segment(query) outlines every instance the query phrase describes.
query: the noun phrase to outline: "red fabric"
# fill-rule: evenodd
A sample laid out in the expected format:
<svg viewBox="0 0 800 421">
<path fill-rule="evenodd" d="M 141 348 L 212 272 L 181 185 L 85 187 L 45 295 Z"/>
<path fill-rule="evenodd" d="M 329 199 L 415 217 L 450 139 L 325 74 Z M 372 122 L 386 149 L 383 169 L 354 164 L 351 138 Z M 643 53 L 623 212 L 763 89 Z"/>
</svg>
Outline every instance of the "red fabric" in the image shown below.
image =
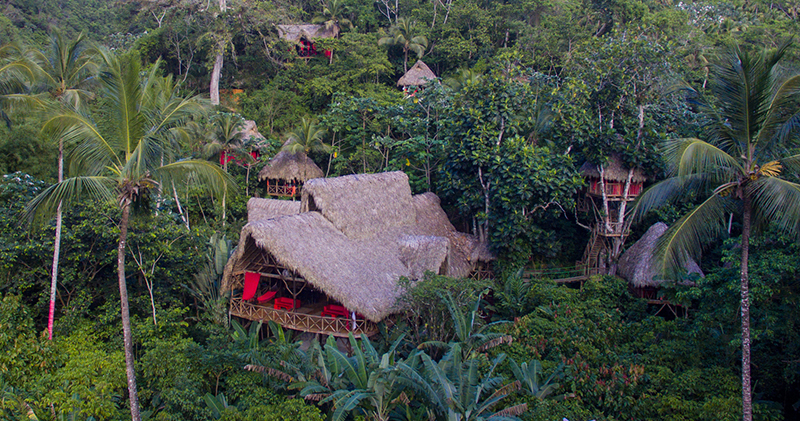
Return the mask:
<svg viewBox="0 0 800 421">
<path fill-rule="evenodd" d="M 288 309 L 290 310 L 294 308 L 298 308 L 302 306 L 302 302 L 298 300 L 294 300 L 290 298 L 283 297 L 275 298 L 274 305 L 274 309 L 278 310 L 283 309 Z"/>
<path fill-rule="evenodd" d="M 257 290 L 260 279 L 260 274 L 253 272 L 246 272 L 245 275 L 244 285 L 244 289 L 242 299 L 243 301 L 247 301 L 253 298 Z"/>
<path fill-rule="evenodd" d="M 268 292 L 260 296 L 256 299 L 258 303 L 261 303 L 269 301 L 277 294 L 277 291 L 268 291 Z"/>
<path fill-rule="evenodd" d="M 330 50 L 326 50 L 325 49 L 324 54 L 326 58 L 330 58 L 332 56 L 332 52 Z"/>
</svg>

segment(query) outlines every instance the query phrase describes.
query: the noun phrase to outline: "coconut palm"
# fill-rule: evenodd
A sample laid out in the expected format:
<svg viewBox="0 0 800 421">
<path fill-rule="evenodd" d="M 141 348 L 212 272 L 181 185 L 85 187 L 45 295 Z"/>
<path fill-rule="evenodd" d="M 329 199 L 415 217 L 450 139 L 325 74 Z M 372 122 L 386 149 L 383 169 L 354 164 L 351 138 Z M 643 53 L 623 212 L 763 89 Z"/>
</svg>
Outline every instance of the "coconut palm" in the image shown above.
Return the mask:
<svg viewBox="0 0 800 421">
<path fill-rule="evenodd" d="M 777 67 L 789 44 L 785 44 L 774 51 L 750 54 L 735 47 L 714 69 L 715 80 L 712 86 L 715 102 L 703 101 L 704 112 L 711 121 L 708 140 L 682 139 L 671 140 L 666 145 L 665 154 L 671 166 L 673 176 L 655 185 L 640 197 L 636 211 L 639 216 L 671 199 L 685 196 L 687 189 L 698 189 L 708 195 L 707 199 L 671 226 L 658 242 L 657 251 L 663 258 L 664 272 L 678 272 L 687 258 L 698 258 L 705 241 L 725 235 L 729 215 L 732 211 L 741 215 L 741 267 L 740 272 L 741 298 L 743 420 L 752 420 L 752 407 L 750 363 L 750 305 L 748 275 L 749 241 L 753 231 L 770 222 L 776 224 L 787 233 L 797 237 L 800 232 L 800 186 L 785 177 L 800 170 L 800 155 L 790 153 L 799 143 L 795 130 L 800 122 L 796 101 L 800 98 L 800 75 L 780 79 Z"/>
<path fill-rule="evenodd" d="M 390 35 L 379 39 L 378 44 L 384 46 L 399 45 L 403 49 L 404 55 L 404 72 L 408 71 L 407 63 L 409 50 L 415 52 L 418 58 L 422 58 L 424 52 L 428 45 L 428 41 L 425 36 L 416 34 L 416 22 L 403 18 L 399 18 L 396 23 L 390 30 Z"/>
<path fill-rule="evenodd" d="M 321 15 L 319 15 L 312 20 L 313 23 L 324 23 L 327 29 L 333 31 L 334 37 L 338 38 L 341 28 L 344 27 L 352 28 L 352 22 L 343 16 L 346 12 L 346 7 L 342 1 L 338 0 L 328 0 L 327 2 L 323 2 L 323 9 Z"/>
<path fill-rule="evenodd" d="M 10 43 L 0 46 L 0 116 L 10 128 L 11 120 L 10 116 L 16 108 L 26 109 L 31 106 L 40 106 L 42 103 L 29 95 L 31 86 L 35 80 L 39 70 L 29 50 L 17 43 Z"/>
<path fill-rule="evenodd" d="M 181 126 L 186 119 L 205 110 L 206 104 L 199 97 L 183 98 L 173 92 L 168 95 L 169 101 L 155 100 L 163 92 L 158 92 L 157 64 L 141 79 L 139 61 L 130 57 L 118 58 L 104 50 L 101 55 L 107 69 L 103 74 L 100 95 L 105 104 L 103 124 L 97 125 L 89 116 L 73 111 L 66 111 L 49 119 L 45 124 L 45 130 L 63 134 L 64 141 L 77 143 L 70 156 L 71 173 L 81 175 L 68 178 L 48 188 L 28 204 L 25 212 L 29 218 L 42 220 L 54 214 L 60 203 L 68 206 L 81 198 L 87 197 L 103 201 L 115 201 L 121 211 L 119 240 L 117 254 L 117 266 L 129 396 L 132 420 L 140 420 L 125 270 L 125 256 L 128 227 L 132 205 L 146 204 L 149 197 L 159 186 L 191 176 L 202 182 L 207 189 L 219 195 L 233 186 L 232 179 L 217 166 L 205 160 L 175 160 L 177 154 L 174 129 Z"/>
<path fill-rule="evenodd" d="M 67 39 L 59 32 L 54 32 L 51 36 L 49 48 L 36 54 L 37 72 L 40 76 L 38 82 L 38 90 L 46 92 L 55 102 L 55 113 L 70 109 L 79 111 L 88 98 L 92 96 L 89 88 L 93 84 L 99 68 L 93 49 L 82 33 L 73 39 Z M 48 335 L 52 340 L 55 309 L 62 223 L 61 208 L 56 211 L 56 221 L 53 260 L 51 275 L 50 302 L 48 322 Z M 62 136 L 58 136 L 58 182 L 63 181 L 63 168 L 64 144 Z"/>
<path fill-rule="evenodd" d="M 308 154 L 312 152 L 318 152 L 329 153 L 331 149 L 330 145 L 323 143 L 322 139 L 326 132 L 325 130 L 318 126 L 314 120 L 303 117 L 299 126 L 298 126 L 288 134 L 288 139 L 282 150 L 286 151 L 293 154 L 301 153 Z"/>
<path fill-rule="evenodd" d="M 212 128 L 210 134 L 209 142 L 204 146 L 204 151 L 207 156 L 213 156 L 219 154 L 225 156 L 222 160 L 223 170 L 227 172 L 227 164 L 230 156 L 231 158 L 242 144 L 242 137 L 241 128 L 244 124 L 244 120 L 240 115 L 233 113 L 219 113 L 211 118 Z"/>
</svg>

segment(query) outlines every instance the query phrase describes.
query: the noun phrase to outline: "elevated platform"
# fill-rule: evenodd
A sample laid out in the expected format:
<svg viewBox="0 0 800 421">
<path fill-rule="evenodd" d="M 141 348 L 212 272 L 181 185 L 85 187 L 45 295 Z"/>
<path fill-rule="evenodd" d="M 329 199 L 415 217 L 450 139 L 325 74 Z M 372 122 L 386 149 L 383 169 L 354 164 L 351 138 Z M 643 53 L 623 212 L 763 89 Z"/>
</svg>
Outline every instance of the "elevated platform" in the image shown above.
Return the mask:
<svg viewBox="0 0 800 421">
<path fill-rule="evenodd" d="M 339 317 L 322 316 L 323 305 L 305 305 L 292 311 L 288 310 L 275 310 L 272 302 L 260 304 L 244 302 L 239 298 L 233 298 L 230 303 L 230 309 L 231 315 L 254 321 L 267 322 L 271 320 L 285 328 L 301 331 L 341 337 L 347 337 L 350 332 L 355 336 L 363 334 L 370 336 L 378 334 L 378 325 L 368 320 L 360 319 L 355 320 Z"/>
</svg>

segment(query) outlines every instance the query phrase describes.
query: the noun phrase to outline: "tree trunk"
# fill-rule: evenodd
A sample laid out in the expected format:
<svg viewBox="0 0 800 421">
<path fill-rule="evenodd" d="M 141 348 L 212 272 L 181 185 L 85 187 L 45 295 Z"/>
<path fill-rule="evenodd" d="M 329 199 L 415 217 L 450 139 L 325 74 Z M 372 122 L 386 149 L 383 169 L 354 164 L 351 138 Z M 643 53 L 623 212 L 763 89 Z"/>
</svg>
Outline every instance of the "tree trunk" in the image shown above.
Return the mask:
<svg viewBox="0 0 800 421">
<path fill-rule="evenodd" d="M 219 92 L 219 83 L 221 72 L 223 65 L 223 51 L 224 46 L 218 46 L 219 50 L 216 55 L 214 66 L 212 72 L 211 80 L 210 85 L 210 98 L 213 105 L 219 105 L 220 101 Z"/>
<path fill-rule="evenodd" d="M 54 243 L 54 250 L 51 277 L 51 283 L 48 322 L 48 339 L 52 341 L 53 335 L 54 321 L 55 303 L 57 292 L 57 285 L 58 265 L 60 254 L 60 246 L 62 226 L 62 202 L 59 202 L 56 215 L 56 225 Z M 59 138 L 58 174 L 58 182 L 63 182 L 63 139 Z"/>
<path fill-rule="evenodd" d="M 120 224 L 120 235 L 117 260 L 118 268 L 118 279 L 120 292 L 121 314 L 123 328 L 124 346 L 128 388 L 132 421 L 141 421 L 140 416 L 134 360 L 131 326 L 125 271 L 125 255 L 127 235 L 131 204 L 129 199 L 124 199 Z"/>
<path fill-rule="evenodd" d="M 742 253 L 741 258 L 741 319 L 742 341 L 742 377 L 743 421 L 752 421 L 752 416 L 751 369 L 750 330 L 750 311 L 749 292 L 748 269 L 749 247 L 749 240 L 751 228 L 751 198 L 744 192 L 743 199 L 743 216 L 741 246 Z"/>
</svg>

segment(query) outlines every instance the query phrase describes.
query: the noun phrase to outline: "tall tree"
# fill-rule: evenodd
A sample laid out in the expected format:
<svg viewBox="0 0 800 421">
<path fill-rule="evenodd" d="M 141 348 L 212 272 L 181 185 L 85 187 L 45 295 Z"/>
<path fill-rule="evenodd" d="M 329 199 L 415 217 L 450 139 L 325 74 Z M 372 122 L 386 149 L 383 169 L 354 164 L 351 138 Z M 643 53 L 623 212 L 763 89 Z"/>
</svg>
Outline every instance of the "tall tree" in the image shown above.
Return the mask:
<svg viewBox="0 0 800 421">
<path fill-rule="evenodd" d="M 750 310 L 748 267 L 750 238 L 754 231 L 768 223 L 773 223 L 795 238 L 800 237 L 800 184 L 787 180 L 788 176 L 796 176 L 800 167 L 800 155 L 795 154 L 800 143 L 796 132 L 800 118 L 797 106 L 800 95 L 800 74 L 781 79 L 778 64 L 787 51 L 788 43 L 774 50 L 752 55 L 736 47 L 714 68 L 713 101 L 702 101 L 703 109 L 710 122 L 708 141 L 695 138 L 670 140 L 664 150 L 671 166 L 672 177 L 656 184 L 641 197 L 637 206 L 637 215 L 641 215 L 671 199 L 685 196 L 687 189 L 698 189 L 709 197 L 671 226 L 658 242 L 657 251 L 663 258 L 664 270 L 670 273 L 681 269 L 688 257 L 699 258 L 701 246 L 709 240 L 727 234 L 728 214 L 735 211 L 741 215 L 741 245 L 740 294 L 742 348 L 742 402 L 743 420 L 752 421 Z"/>
<path fill-rule="evenodd" d="M 288 140 L 283 149 L 293 154 L 301 153 L 308 154 L 312 152 L 318 152 L 329 153 L 331 150 L 331 146 L 324 143 L 322 139 L 326 132 L 325 130 L 318 126 L 314 120 L 303 117 L 299 126 L 298 126 L 288 134 Z"/>
<path fill-rule="evenodd" d="M 107 104 L 101 125 L 88 116 L 70 110 L 51 118 L 45 124 L 45 129 L 63 133 L 64 140 L 78 144 L 71 154 L 70 168 L 74 173 L 83 175 L 68 178 L 48 188 L 28 204 L 26 211 L 30 218 L 45 218 L 53 215 L 61 203 L 67 206 L 85 196 L 104 201 L 115 201 L 121 209 L 119 240 L 117 254 L 117 268 L 131 416 L 134 421 L 140 420 L 125 269 L 125 256 L 128 226 L 132 207 L 138 204 L 145 210 L 149 196 L 161 185 L 170 184 L 173 180 L 193 176 L 211 191 L 221 196 L 225 190 L 233 186 L 231 179 L 217 166 L 203 160 L 175 160 L 177 154 L 174 129 L 181 126 L 187 118 L 205 110 L 205 103 L 197 97 L 182 98 L 174 91 L 168 94 L 169 101 L 155 100 L 160 94 L 156 64 L 142 81 L 140 74 L 141 68 L 137 57 L 117 57 L 107 52 L 101 52 L 107 70 L 102 77 L 101 98 Z"/>
<path fill-rule="evenodd" d="M 41 86 L 55 101 L 55 113 L 72 110 L 80 112 L 86 101 L 91 95 L 89 88 L 98 70 L 98 65 L 92 48 L 82 33 L 73 39 L 69 39 L 59 32 L 54 32 L 51 36 L 49 47 L 37 55 Z M 52 339 L 53 332 L 58 273 L 62 225 L 62 213 L 60 205 L 56 213 L 56 221 L 49 307 L 48 326 L 48 338 Z M 58 133 L 54 133 L 58 142 L 58 182 L 64 181 L 64 144 L 63 137 Z"/>
<path fill-rule="evenodd" d="M 422 58 L 424 52 L 428 45 L 428 39 L 423 35 L 418 34 L 416 26 L 416 22 L 405 18 L 398 18 L 396 24 L 391 27 L 389 36 L 380 38 L 378 44 L 384 46 L 398 45 L 403 49 L 404 55 L 404 72 L 408 71 L 407 63 L 409 50 L 415 52 L 418 58 Z"/>
</svg>

